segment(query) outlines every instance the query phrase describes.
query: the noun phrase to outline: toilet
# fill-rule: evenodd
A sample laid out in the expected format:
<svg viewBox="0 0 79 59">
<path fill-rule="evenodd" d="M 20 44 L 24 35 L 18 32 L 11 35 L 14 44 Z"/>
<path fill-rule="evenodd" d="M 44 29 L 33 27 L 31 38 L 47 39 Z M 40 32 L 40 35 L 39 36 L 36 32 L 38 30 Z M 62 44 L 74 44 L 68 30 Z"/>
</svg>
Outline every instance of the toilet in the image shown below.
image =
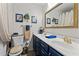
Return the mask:
<svg viewBox="0 0 79 59">
<path fill-rule="evenodd" d="M 17 56 L 21 55 L 21 54 L 23 51 L 23 44 L 24 36 L 22 35 L 15 35 L 17 36 L 13 36 L 12 38 L 14 46 L 14 48 L 13 46 L 10 50 L 9 56 Z"/>
</svg>

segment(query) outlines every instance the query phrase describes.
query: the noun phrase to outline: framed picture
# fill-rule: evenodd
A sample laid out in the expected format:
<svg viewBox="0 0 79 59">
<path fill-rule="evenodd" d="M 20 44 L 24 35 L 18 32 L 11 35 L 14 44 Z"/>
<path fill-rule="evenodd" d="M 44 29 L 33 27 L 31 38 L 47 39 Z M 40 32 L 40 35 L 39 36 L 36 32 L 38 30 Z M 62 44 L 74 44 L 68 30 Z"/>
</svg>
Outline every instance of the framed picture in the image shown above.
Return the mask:
<svg viewBox="0 0 79 59">
<path fill-rule="evenodd" d="M 31 19 L 32 23 L 37 23 L 37 18 L 35 16 L 31 16 Z"/>
<path fill-rule="evenodd" d="M 52 23 L 57 24 L 58 24 L 58 19 L 54 18 L 52 19 Z"/>
<path fill-rule="evenodd" d="M 23 22 L 23 14 L 16 14 L 16 22 Z"/>
<path fill-rule="evenodd" d="M 47 18 L 47 24 L 51 24 L 51 18 Z"/>
</svg>

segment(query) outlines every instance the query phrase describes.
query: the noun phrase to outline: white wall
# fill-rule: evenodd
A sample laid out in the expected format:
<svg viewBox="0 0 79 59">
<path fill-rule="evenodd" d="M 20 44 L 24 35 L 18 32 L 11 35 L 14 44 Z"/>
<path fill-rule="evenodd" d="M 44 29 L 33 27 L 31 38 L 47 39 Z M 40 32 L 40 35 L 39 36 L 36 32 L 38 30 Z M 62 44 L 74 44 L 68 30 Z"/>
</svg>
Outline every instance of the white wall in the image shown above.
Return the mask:
<svg viewBox="0 0 79 59">
<path fill-rule="evenodd" d="M 29 13 L 31 17 L 32 16 L 36 16 L 37 18 L 37 24 L 32 24 L 32 29 L 34 32 L 38 31 L 38 29 L 41 25 L 42 27 L 42 21 L 44 13 L 43 12 L 43 8 L 48 4 L 40 4 L 26 3 L 27 4 L 23 3 L 17 3 L 13 4 L 8 4 L 8 13 L 9 17 L 8 15 L 9 21 L 9 33 L 13 34 L 11 33 L 16 32 L 21 32 L 20 28 L 19 27 L 19 26 L 25 24 L 23 25 L 27 24 L 25 22 L 21 23 L 16 22 L 15 19 L 15 15 L 16 13 L 20 13 L 24 15 L 24 14 Z"/>
<path fill-rule="evenodd" d="M 46 29 L 46 31 L 55 35 L 64 35 L 71 36 L 75 38 L 79 38 L 79 28 L 51 28 L 50 29 Z M 78 13 L 78 27 L 79 27 L 79 11 Z M 78 12 L 79 10 L 79 3 L 78 5 Z"/>
<path fill-rule="evenodd" d="M 58 3 L 48 3 L 48 5 L 47 12 L 49 10 L 57 4 Z"/>
</svg>

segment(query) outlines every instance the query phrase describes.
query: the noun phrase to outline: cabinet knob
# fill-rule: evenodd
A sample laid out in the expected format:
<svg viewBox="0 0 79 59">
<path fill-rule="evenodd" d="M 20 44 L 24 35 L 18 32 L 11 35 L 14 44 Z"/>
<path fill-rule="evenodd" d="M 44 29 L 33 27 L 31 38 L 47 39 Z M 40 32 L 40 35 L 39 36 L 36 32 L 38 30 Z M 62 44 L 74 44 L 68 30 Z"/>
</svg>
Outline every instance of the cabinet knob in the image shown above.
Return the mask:
<svg viewBox="0 0 79 59">
<path fill-rule="evenodd" d="M 51 54 L 52 53 L 49 53 L 49 57 Z"/>
</svg>

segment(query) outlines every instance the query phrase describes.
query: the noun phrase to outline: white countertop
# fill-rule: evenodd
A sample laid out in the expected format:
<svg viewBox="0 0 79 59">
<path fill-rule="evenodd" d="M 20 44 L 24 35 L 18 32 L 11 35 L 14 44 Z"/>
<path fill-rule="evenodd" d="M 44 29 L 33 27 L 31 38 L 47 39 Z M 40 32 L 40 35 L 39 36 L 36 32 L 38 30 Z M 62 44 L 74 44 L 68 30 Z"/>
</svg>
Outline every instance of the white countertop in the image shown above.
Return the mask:
<svg viewBox="0 0 79 59">
<path fill-rule="evenodd" d="M 45 35 L 44 34 L 40 34 L 34 33 L 34 35 L 41 39 L 43 41 L 47 43 L 47 44 L 55 49 L 62 54 L 66 56 L 79 56 L 79 44 L 74 42 L 71 43 L 73 44 L 69 44 L 65 42 L 64 41 L 62 38 L 55 38 L 51 39 L 45 38 Z"/>
</svg>

